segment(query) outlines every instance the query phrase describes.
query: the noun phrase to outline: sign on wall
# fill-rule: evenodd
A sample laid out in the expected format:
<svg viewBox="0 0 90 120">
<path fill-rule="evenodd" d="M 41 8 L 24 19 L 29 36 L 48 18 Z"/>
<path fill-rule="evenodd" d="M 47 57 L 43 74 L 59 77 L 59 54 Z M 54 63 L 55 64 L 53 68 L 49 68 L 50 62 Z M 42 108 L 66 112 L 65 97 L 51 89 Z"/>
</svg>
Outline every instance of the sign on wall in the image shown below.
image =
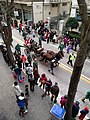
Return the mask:
<svg viewBox="0 0 90 120">
<path fill-rule="evenodd" d="M 19 15 L 18 11 L 14 11 L 14 16 L 19 16 Z"/>
</svg>

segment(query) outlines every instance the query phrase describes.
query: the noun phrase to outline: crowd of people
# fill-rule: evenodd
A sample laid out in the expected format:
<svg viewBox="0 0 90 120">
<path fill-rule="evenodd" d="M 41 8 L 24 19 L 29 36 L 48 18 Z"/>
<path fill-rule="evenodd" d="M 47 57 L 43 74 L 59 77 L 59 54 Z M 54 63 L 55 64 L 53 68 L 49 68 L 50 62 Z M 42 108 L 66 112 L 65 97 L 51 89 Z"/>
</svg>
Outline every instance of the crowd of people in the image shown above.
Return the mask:
<svg viewBox="0 0 90 120">
<path fill-rule="evenodd" d="M 52 80 L 49 78 L 46 77 L 48 76 L 44 73 L 40 74 L 39 72 L 38 61 L 36 57 L 32 58 L 30 53 L 29 51 L 26 57 L 24 54 L 22 54 L 21 48 L 22 46 L 18 44 L 15 47 L 14 57 L 15 61 L 15 65 L 13 67 L 13 76 L 15 79 L 15 81 L 13 85 L 14 90 L 18 107 L 20 108 L 19 111 L 19 115 L 23 117 L 24 117 L 26 112 L 28 112 L 28 99 L 30 95 L 30 91 L 33 92 L 34 92 L 35 89 L 34 89 L 36 85 L 39 85 L 39 87 L 45 90 L 43 94 L 41 96 L 42 100 L 47 94 L 49 96 L 51 93 L 51 102 L 57 103 L 57 98 L 59 94 L 60 90 L 58 86 L 58 84 L 59 83 L 55 82 L 54 86 Z M 44 24 L 43 23 L 39 23 L 30 27 L 26 25 L 23 29 L 22 26 L 22 22 L 20 22 L 19 29 L 19 34 L 22 31 L 25 41 L 28 35 L 28 34 L 32 34 L 34 38 L 37 33 L 39 36 L 39 44 L 41 48 L 42 46 L 42 40 L 45 41 L 47 41 L 47 43 L 51 42 L 55 42 L 56 36 L 56 32 L 50 31 L 46 28 L 44 28 Z M 77 46 L 78 42 L 75 38 L 71 40 L 66 36 L 62 37 L 64 38 L 61 37 L 57 40 L 59 40 L 59 45 L 58 49 L 63 52 L 63 49 L 67 47 L 67 53 L 70 53 L 70 49 L 77 50 Z M 72 109 L 72 117 L 74 118 L 78 115 L 80 108 L 79 104 L 81 104 L 77 101 L 76 100 L 73 104 Z M 89 109 L 87 106 L 82 110 L 80 112 L 79 120 L 83 120 L 85 116 L 89 113 Z M 62 108 L 65 108 L 67 101 L 68 97 L 69 96 L 65 95 L 63 96 L 62 96 L 59 102 L 60 102 Z M 69 59 L 67 63 L 68 64 L 70 63 L 72 67 L 73 65 L 72 61 L 73 61 L 75 57 L 74 53 L 73 53 L 69 55 Z M 24 92 L 21 89 L 19 85 L 19 83 L 23 84 L 24 80 L 27 79 Z M 84 102 L 85 102 L 85 99 L 89 99 L 90 102 L 90 90 L 87 95 L 81 100 Z M 52 61 L 50 66 L 49 73 L 51 70 L 52 75 L 54 75 L 53 70 L 53 61 Z M 5 54 L 6 54 L 5 51 L 2 51 L 5 61 L 9 64 L 7 61 L 10 61 L 5 58 L 6 57 Z M 23 71 L 25 71 L 25 76 L 23 72 Z"/>
</svg>

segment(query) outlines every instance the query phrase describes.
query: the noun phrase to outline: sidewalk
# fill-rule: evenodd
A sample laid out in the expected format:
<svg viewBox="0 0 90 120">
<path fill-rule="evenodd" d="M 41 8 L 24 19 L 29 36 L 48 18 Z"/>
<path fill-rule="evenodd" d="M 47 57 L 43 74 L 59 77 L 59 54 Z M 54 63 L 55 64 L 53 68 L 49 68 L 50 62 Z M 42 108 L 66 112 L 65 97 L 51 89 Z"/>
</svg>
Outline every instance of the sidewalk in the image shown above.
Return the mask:
<svg viewBox="0 0 90 120">
<path fill-rule="evenodd" d="M 14 81 L 14 77 L 13 79 L 12 74 L 10 68 L 8 66 L 4 61 L 0 52 L 0 72 L 1 70 L 0 78 L 1 82 L 0 83 L 0 120 L 19 120 L 23 119 L 19 117 L 18 113 L 19 109 L 17 105 L 15 96 L 12 85 Z M 43 92 L 37 85 L 35 88 L 34 94 L 30 92 L 29 103 L 29 112 L 26 114 L 24 119 L 27 120 L 48 120 L 50 119 L 50 115 L 49 112 L 51 108 L 50 102 L 50 98 L 48 97 L 49 96 L 45 97 L 42 101 L 41 96 Z M 28 83 L 26 78 L 25 82 L 20 84 L 20 86 L 23 92 L 24 92 L 24 88 L 25 84 L 29 84 Z"/>
</svg>

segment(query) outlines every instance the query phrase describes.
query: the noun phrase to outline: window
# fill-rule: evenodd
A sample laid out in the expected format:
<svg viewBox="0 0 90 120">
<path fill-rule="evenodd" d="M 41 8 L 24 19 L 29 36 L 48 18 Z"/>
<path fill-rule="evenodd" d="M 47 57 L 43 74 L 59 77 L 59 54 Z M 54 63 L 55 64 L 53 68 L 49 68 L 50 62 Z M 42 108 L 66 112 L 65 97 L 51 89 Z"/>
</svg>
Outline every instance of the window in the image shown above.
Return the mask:
<svg viewBox="0 0 90 120">
<path fill-rule="evenodd" d="M 66 1 L 65 3 L 62 3 L 62 6 L 67 6 L 67 5 Z"/>
<path fill-rule="evenodd" d="M 89 4 L 90 6 L 90 0 L 88 0 L 87 4 Z"/>
<path fill-rule="evenodd" d="M 58 4 L 52 4 L 52 7 L 58 7 Z"/>
<path fill-rule="evenodd" d="M 51 13 L 52 12 L 49 12 L 49 16 Z"/>
<path fill-rule="evenodd" d="M 30 11 L 26 11 L 25 9 L 24 14 L 24 19 L 25 21 L 30 20 L 31 20 L 31 12 Z"/>
</svg>

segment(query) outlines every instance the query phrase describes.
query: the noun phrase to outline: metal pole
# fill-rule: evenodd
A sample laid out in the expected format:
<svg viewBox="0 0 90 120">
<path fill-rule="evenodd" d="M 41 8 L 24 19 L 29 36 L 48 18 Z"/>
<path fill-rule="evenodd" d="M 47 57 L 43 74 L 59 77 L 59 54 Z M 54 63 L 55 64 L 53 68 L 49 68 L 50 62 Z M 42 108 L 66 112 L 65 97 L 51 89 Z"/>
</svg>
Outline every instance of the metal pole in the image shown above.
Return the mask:
<svg viewBox="0 0 90 120">
<path fill-rule="evenodd" d="M 44 23 L 44 0 L 43 0 L 42 11 L 42 19 Z"/>
</svg>

